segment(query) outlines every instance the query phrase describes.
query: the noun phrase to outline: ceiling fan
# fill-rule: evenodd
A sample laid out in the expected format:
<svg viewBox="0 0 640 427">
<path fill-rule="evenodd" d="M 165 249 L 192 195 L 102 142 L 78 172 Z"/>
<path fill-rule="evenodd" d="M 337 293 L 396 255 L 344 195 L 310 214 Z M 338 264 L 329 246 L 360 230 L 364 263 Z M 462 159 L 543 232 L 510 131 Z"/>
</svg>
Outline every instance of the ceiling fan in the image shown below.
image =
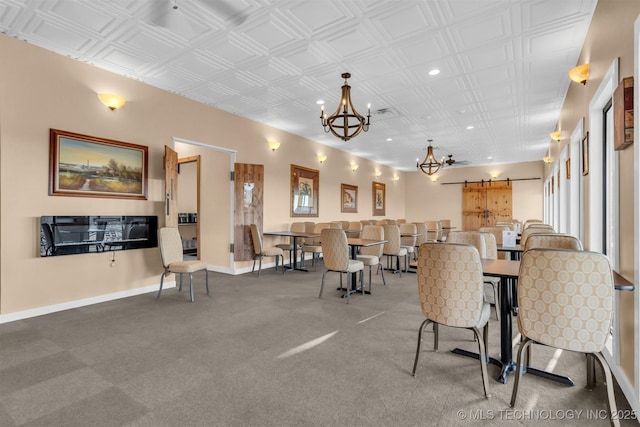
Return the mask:
<svg viewBox="0 0 640 427">
<path fill-rule="evenodd" d="M 470 162 L 466 161 L 457 161 L 454 159 L 452 154 L 448 154 L 447 159 L 443 158 L 442 161 L 443 165 L 452 166 L 455 164 L 458 165 L 466 165 Z"/>
<path fill-rule="evenodd" d="M 151 15 L 151 22 L 156 25 L 162 27 L 171 27 L 177 17 L 184 18 L 183 11 L 188 10 L 194 3 L 198 3 L 203 7 L 219 17 L 226 22 L 236 26 L 242 24 L 248 17 L 248 13 L 242 13 L 240 9 L 235 6 L 231 0 L 167 0 L 157 1 L 153 0 L 150 4 L 152 8 Z"/>
</svg>

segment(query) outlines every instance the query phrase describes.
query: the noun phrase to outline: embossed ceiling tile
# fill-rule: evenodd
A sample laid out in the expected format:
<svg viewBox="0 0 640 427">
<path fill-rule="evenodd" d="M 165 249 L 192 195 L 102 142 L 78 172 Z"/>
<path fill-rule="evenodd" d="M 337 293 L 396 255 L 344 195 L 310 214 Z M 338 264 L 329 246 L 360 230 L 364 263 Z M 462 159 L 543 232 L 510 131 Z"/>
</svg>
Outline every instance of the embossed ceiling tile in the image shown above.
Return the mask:
<svg viewBox="0 0 640 427">
<path fill-rule="evenodd" d="M 339 25 L 345 21 L 349 20 L 351 17 L 346 8 L 343 7 L 344 2 L 326 1 L 307 1 L 303 2 L 292 2 L 291 7 L 282 7 L 282 13 L 290 15 L 291 19 L 296 21 L 305 29 L 307 33 L 330 31 L 332 27 Z"/>
<path fill-rule="evenodd" d="M 93 60 L 96 66 L 104 68 L 116 73 L 123 74 L 130 77 L 137 77 L 137 71 L 147 64 L 147 58 L 142 57 L 123 51 L 115 46 L 112 45 L 107 47 L 96 54 Z"/>
<path fill-rule="evenodd" d="M 591 16 L 598 0 L 584 0 L 582 1 L 572 1 L 554 2 L 553 7 L 549 7 L 549 4 L 544 2 L 526 2 L 522 4 L 523 11 L 522 15 L 526 23 L 525 29 L 541 26 L 548 26 L 555 27 L 559 25 L 567 25 L 567 20 L 574 21 L 570 24 L 574 25 L 584 20 L 584 16 Z"/>
<path fill-rule="evenodd" d="M 29 30 L 21 35 L 31 42 L 65 55 L 73 57 L 78 57 L 88 47 L 94 43 L 90 34 L 83 34 L 72 29 L 68 29 L 53 22 L 41 19 L 38 15 L 33 15 L 25 25 Z M 59 47 L 64 45 L 64 49 Z"/>
<path fill-rule="evenodd" d="M 303 72 L 309 69 L 328 64 L 328 61 L 322 55 L 318 54 L 316 47 L 317 43 L 311 42 L 306 48 L 298 49 L 289 53 L 282 54 L 282 57 L 288 61 L 299 70 Z"/>
<path fill-rule="evenodd" d="M 56 1 L 50 11 L 77 29 L 81 28 L 87 31 L 102 33 L 113 24 L 114 17 L 106 14 L 104 10 L 100 10 L 96 7 L 99 3 L 86 3 L 67 1 Z"/>
<path fill-rule="evenodd" d="M 203 49 L 209 55 L 215 58 L 225 67 L 233 68 L 249 60 L 258 56 L 252 51 L 247 49 L 235 40 L 226 36 L 211 39 Z"/>
<path fill-rule="evenodd" d="M 394 44 L 393 49 L 403 58 L 403 62 L 409 66 L 425 65 L 431 67 L 440 67 L 441 71 L 445 72 L 441 65 L 443 58 L 451 54 L 451 52 L 441 33 L 421 37 L 417 37 L 409 40 L 405 43 Z"/>
<path fill-rule="evenodd" d="M 122 50 L 126 50 L 140 56 L 156 62 L 167 57 L 169 52 L 181 46 L 173 39 L 165 38 L 161 38 L 144 29 L 139 29 L 128 34 L 120 39 L 119 45 Z"/>
<path fill-rule="evenodd" d="M 251 43 L 262 47 L 266 54 L 296 40 L 296 38 L 286 30 L 286 26 L 282 22 L 278 22 L 272 15 L 269 19 L 262 22 L 257 22 L 251 27 L 243 31 L 242 34 L 249 39 Z"/>
<path fill-rule="evenodd" d="M 452 33 L 461 43 L 460 48 L 465 50 L 485 45 L 501 39 L 505 39 L 508 35 L 510 25 L 508 11 L 503 11 L 502 13 L 482 16 L 466 22 L 458 26 L 451 28 Z"/>
<path fill-rule="evenodd" d="M 576 44 L 576 40 L 583 40 L 584 34 L 578 31 L 573 27 L 562 27 L 560 28 L 547 29 L 545 32 L 531 35 L 525 39 L 525 53 L 537 56 L 571 49 Z"/>
<path fill-rule="evenodd" d="M 198 52 L 189 51 L 184 54 L 176 58 L 172 63 L 172 68 L 178 72 L 185 72 L 197 76 L 202 79 L 206 79 L 210 75 L 215 72 L 220 70 L 221 68 L 214 63 L 211 58 Z"/>
<path fill-rule="evenodd" d="M 357 28 L 344 31 L 338 35 L 331 38 L 326 42 L 339 60 L 352 60 L 359 56 L 363 57 L 371 54 L 375 54 L 376 47 L 369 38 L 358 29 Z"/>
<path fill-rule="evenodd" d="M 465 65 L 466 70 L 473 71 L 493 68 L 498 64 L 510 64 L 513 60 L 514 45 L 510 41 L 506 40 L 485 47 L 466 51 L 460 55 L 460 59 Z"/>
<path fill-rule="evenodd" d="M 420 5 L 414 2 L 399 2 L 392 3 L 392 7 L 386 8 L 383 13 L 379 13 L 378 16 L 371 16 L 380 24 L 375 26 L 381 31 L 384 31 L 392 40 L 396 40 L 425 33 L 434 25 L 433 22 L 429 22 Z"/>
<path fill-rule="evenodd" d="M 189 71 L 183 69 L 161 68 L 152 73 L 148 73 L 146 74 L 149 84 L 153 85 L 157 87 L 176 92 L 180 91 L 181 88 L 192 86 L 195 84 L 203 84 L 203 79 L 199 76 Z"/>
</svg>

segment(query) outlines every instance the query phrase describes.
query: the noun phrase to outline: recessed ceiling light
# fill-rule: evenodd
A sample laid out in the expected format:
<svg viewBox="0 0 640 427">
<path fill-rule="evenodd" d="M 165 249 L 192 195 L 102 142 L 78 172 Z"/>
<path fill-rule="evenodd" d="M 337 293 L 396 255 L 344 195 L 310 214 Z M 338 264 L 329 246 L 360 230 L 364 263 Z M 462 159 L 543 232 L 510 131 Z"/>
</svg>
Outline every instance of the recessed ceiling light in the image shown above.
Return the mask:
<svg viewBox="0 0 640 427">
<path fill-rule="evenodd" d="M 316 103 L 318 105 L 323 105 L 325 102 L 322 100 L 317 100 Z"/>
<path fill-rule="evenodd" d="M 487 157 L 488 160 L 492 160 L 494 158 L 490 156 Z"/>
<path fill-rule="evenodd" d="M 428 72 L 428 73 L 430 76 L 434 76 L 439 74 L 440 72 L 440 70 L 438 69 L 433 69 Z"/>
<path fill-rule="evenodd" d="M 465 128 L 468 130 L 474 129 L 474 126 L 472 125 L 470 125 Z"/>
<path fill-rule="evenodd" d="M 391 138 L 387 138 L 386 141 L 390 142 L 390 141 L 394 140 Z"/>
</svg>

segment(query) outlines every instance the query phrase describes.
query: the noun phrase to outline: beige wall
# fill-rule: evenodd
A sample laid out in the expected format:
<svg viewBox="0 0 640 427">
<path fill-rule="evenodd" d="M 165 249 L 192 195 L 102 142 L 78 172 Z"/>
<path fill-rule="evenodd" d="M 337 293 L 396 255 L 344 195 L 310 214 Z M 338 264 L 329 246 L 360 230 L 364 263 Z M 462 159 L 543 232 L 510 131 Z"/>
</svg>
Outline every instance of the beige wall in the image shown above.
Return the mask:
<svg viewBox="0 0 640 427">
<path fill-rule="evenodd" d="M 613 61 L 619 57 L 619 79 L 634 75 L 634 23 L 640 13 L 640 0 L 599 0 L 577 64 L 590 63 L 590 75 L 587 85 L 571 84 L 561 111 L 557 129 L 563 130 L 563 139 L 558 143 L 550 143 L 552 160 L 556 161 L 564 148 L 569 142 L 570 134 L 580 120 L 585 117 L 585 130 L 590 129 L 589 104 Z M 634 278 L 634 239 L 638 239 L 638 231 L 634 229 L 634 200 L 631 196 L 635 192 L 633 182 L 634 172 L 633 149 L 629 148 L 619 152 L 620 200 L 619 216 L 620 232 L 620 273 L 630 280 Z M 620 364 L 628 379 L 633 385 L 638 375 L 633 365 L 640 355 L 634 341 L 634 333 L 640 326 L 638 315 L 634 310 L 633 297 L 637 298 L 638 293 L 620 292 L 620 309 L 617 314 L 620 324 Z M 588 231 L 589 217 L 589 201 L 587 195 L 582 206 Z M 585 183 L 585 194 L 588 194 L 589 177 L 578 176 Z M 545 169 L 545 175 L 549 173 L 554 163 Z M 589 162 L 597 162 L 602 160 L 592 158 Z M 586 230 L 585 241 L 590 241 Z"/>
<path fill-rule="evenodd" d="M 110 267 L 111 254 L 70 255 L 61 257 L 40 258 L 38 243 L 40 215 L 157 215 L 162 223 L 164 202 L 164 189 L 162 164 L 164 145 L 173 146 L 176 138 L 237 151 L 236 162 L 265 164 L 265 197 L 267 209 L 264 215 L 264 230 L 284 229 L 290 222 L 289 185 L 290 163 L 320 169 L 320 216 L 315 221 L 372 218 L 372 180 L 387 184 L 387 217 L 403 217 L 405 212 L 404 180 L 393 182 L 394 170 L 337 150 L 134 81 L 5 36 L 0 36 L 0 57 L 12 59 L 0 66 L 0 152 L 1 156 L 0 229 L 0 315 L 137 289 L 157 284 L 162 270 L 157 249 L 146 249 L 116 252 L 116 267 Z M 48 190 L 49 128 L 54 128 L 149 146 L 149 192 L 147 201 L 49 196 Z M 202 159 L 201 253 L 210 265 L 233 271 L 229 255 L 231 221 L 230 188 L 229 177 L 231 153 L 199 148 Z M 359 186 L 359 214 L 340 214 L 340 182 Z M 123 95 L 129 101 L 123 108 L 112 112 L 99 102 L 96 93 L 113 92 Z M 271 152 L 266 144 L 271 138 L 283 142 L 278 152 Z M 329 158 L 321 165 L 316 158 L 320 152 Z M 179 153 L 181 157 L 193 154 L 181 146 Z M 359 170 L 351 172 L 351 162 L 359 163 Z M 382 177 L 375 178 L 375 169 L 382 170 Z M 358 140 L 365 143 L 366 135 Z"/>
<path fill-rule="evenodd" d="M 543 185 L 541 180 L 543 171 L 542 161 L 524 163 L 491 165 L 474 167 L 454 167 L 442 169 L 432 177 L 437 177 L 437 181 L 433 182 L 430 177 L 421 172 L 405 173 L 407 197 L 406 218 L 410 221 L 450 219 L 452 226 L 460 228 L 462 224 L 462 191 L 464 184 L 445 184 L 456 182 L 489 180 L 493 174 L 499 174 L 497 180 L 508 179 L 512 180 L 519 179 L 538 178 L 530 181 L 514 181 L 513 186 L 512 217 L 523 221 L 532 218 L 542 218 L 543 201 Z"/>
</svg>

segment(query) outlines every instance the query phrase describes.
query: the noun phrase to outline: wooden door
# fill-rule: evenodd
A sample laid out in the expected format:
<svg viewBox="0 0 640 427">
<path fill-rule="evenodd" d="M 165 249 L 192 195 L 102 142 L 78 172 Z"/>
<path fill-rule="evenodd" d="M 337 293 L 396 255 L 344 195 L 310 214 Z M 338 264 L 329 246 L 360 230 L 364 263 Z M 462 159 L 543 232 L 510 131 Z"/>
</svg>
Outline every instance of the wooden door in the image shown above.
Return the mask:
<svg viewBox="0 0 640 427">
<path fill-rule="evenodd" d="M 264 165 L 234 163 L 234 196 L 235 200 L 234 221 L 234 261 L 247 261 L 253 259 L 253 247 L 250 230 L 250 224 L 256 224 L 260 232 L 263 233 L 263 199 Z"/>
<path fill-rule="evenodd" d="M 189 245 L 184 247 L 186 253 L 192 253 L 193 244 L 195 243 L 195 252 L 197 259 L 201 259 L 200 242 L 200 220 L 201 216 L 200 211 L 200 173 L 201 155 L 195 155 L 178 159 L 178 174 L 183 176 L 178 180 L 181 197 L 180 207 L 184 210 L 184 203 L 193 200 L 192 193 L 195 190 L 195 211 L 197 219 L 194 223 L 179 223 L 179 229 L 183 242 L 189 242 Z M 195 183 L 188 172 L 185 168 L 190 166 L 195 167 Z"/>
<path fill-rule="evenodd" d="M 499 221 L 505 221 L 512 217 L 512 188 L 510 182 L 490 182 L 486 182 L 465 184 L 463 188 L 463 230 L 468 231 L 474 231 L 484 226 L 493 226 Z"/>
<path fill-rule="evenodd" d="M 167 146 L 165 146 L 164 164 L 165 174 L 165 226 L 170 227 L 178 227 L 177 185 L 178 175 L 178 153 Z"/>
</svg>

